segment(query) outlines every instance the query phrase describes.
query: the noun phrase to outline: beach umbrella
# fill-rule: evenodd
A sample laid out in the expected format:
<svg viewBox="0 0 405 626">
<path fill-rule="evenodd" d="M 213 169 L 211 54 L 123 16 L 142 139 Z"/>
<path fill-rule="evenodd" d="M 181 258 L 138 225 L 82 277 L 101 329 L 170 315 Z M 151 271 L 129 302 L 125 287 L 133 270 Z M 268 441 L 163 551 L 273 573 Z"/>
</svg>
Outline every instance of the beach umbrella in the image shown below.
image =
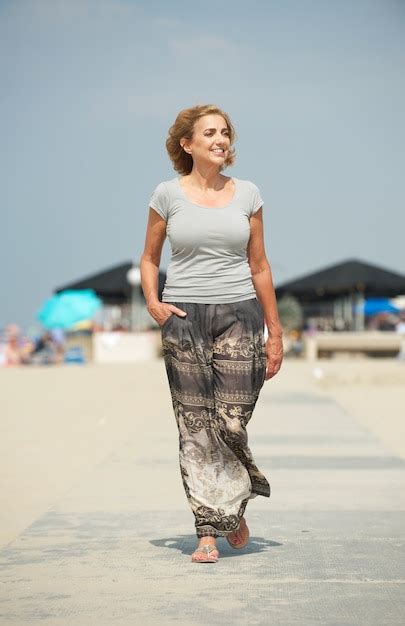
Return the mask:
<svg viewBox="0 0 405 626">
<path fill-rule="evenodd" d="M 360 307 L 364 311 L 364 315 L 368 316 L 372 316 L 381 313 L 399 313 L 399 309 L 392 304 L 391 303 L 388 298 L 369 298 L 364 301 L 364 304 L 360 304 L 359 307 L 356 307 L 356 311 Z"/>
<path fill-rule="evenodd" d="M 58 328 L 67 329 L 81 321 L 91 319 L 94 314 L 102 307 L 102 302 L 91 288 L 83 290 L 67 290 L 59 293 L 46 300 L 42 307 L 37 314 L 37 318 L 47 329 Z"/>
<path fill-rule="evenodd" d="M 70 330 L 72 331 L 91 330 L 93 327 L 93 321 L 89 319 L 88 319 L 77 322 L 73 325 Z"/>
</svg>

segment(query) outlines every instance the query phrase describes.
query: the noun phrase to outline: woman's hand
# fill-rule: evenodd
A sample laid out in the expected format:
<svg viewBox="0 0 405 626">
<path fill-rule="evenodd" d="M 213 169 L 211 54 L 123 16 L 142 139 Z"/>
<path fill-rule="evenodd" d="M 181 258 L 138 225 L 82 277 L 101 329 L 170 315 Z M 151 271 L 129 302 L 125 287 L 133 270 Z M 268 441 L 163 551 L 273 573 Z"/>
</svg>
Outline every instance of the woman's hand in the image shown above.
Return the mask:
<svg viewBox="0 0 405 626">
<path fill-rule="evenodd" d="M 283 358 L 283 350 L 282 335 L 271 336 L 271 334 L 266 341 L 265 345 L 265 349 L 267 358 L 267 363 L 265 380 L 269 379 L 276 375 L 280 368 Z"/>
<path fill-rule="evenodd" d="M 159 326 L 163 326 L 167 319 L 174 313 L 182 317 L 186 317 L 187 312 L 179 308 L 172 304 L 164 303 L 158 301 L 146 306 L 149 313 L 158 324 Z"/>
</svg>

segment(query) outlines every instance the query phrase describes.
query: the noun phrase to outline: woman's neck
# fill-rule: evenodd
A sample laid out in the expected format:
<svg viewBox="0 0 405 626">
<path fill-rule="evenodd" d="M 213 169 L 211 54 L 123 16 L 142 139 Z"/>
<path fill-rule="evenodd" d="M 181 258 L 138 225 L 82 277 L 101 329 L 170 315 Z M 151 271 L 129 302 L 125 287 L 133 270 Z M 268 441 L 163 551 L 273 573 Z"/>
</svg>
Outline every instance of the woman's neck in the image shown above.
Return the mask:
<svg viewBox="0 0 405 626">
<path fill-rule="evenodd" d="M 211 168 L 199 168 L 193 167 L 193 169 L 188 175 L 183 177 L 189 185 L 202 191 L 213 190 L 218 190 L 222 189 L 226 178 L 220 174 L 218 168 L 213 169 Z"/>
</svg>

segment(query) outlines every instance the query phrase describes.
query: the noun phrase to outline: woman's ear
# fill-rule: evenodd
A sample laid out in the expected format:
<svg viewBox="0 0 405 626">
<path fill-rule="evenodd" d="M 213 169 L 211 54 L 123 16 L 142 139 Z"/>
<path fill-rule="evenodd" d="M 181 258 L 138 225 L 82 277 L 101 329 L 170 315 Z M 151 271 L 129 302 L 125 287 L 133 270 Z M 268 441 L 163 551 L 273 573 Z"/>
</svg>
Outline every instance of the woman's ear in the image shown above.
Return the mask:
<svg viewBox="0 0 405 626">
<path fill-rule="evenodd" d="M 184 138 L 183 137 L 180 141 L 180 144 L 183 149 L 186 153 L 191 154 L 191 152 L 188 146 L 187 145 L 187 140 Z"/>
</svg>

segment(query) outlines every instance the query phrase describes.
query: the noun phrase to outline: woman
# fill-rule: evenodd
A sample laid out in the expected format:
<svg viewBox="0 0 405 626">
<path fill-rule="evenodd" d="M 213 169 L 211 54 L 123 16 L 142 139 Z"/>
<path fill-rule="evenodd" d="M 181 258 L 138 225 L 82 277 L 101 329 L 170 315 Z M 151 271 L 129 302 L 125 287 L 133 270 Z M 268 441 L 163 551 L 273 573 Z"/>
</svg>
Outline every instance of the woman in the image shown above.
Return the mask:
<svg viewBox="0 0 405 626">
<path fill-rule="evenodd" d="M 260 495 L 270 497 L 270 484 L 255 464 L 247 442 L 246 428 L 263 384 L 280 370 L 283 353 L 282 336 L 270 266 L 266 257 L 263 238 L 262 202 L 258 188 L 250 181 L 225 176 L 220 172 L 234 161 L 235 131 L 227 114 L 214 105 L 200 105 L 181 111 L 169 131 L 166 147 L 175 169 L 181 176 L 159 183 L 151 197 L 144 252 L 141 261 L 142 287 L 150 314 L 161 327 L 163 353 L 179 435 L 179 463 L 184 488 L 194 516 L 198 545 L 192 556 L 192 562 L 217 562 L 219 555 L 215 539 L 223 535 L 234 548 L 243 548 L 249 540 L 249 529 L 243 516 L 248 500 Z M 172 254 L 161 302 L 158 298 L 158 276 L 162 247 L 167 234 L 171 244 Z M 268 328 L 269 338 L 264 342 L 264 320 Z"/>
</svg>

